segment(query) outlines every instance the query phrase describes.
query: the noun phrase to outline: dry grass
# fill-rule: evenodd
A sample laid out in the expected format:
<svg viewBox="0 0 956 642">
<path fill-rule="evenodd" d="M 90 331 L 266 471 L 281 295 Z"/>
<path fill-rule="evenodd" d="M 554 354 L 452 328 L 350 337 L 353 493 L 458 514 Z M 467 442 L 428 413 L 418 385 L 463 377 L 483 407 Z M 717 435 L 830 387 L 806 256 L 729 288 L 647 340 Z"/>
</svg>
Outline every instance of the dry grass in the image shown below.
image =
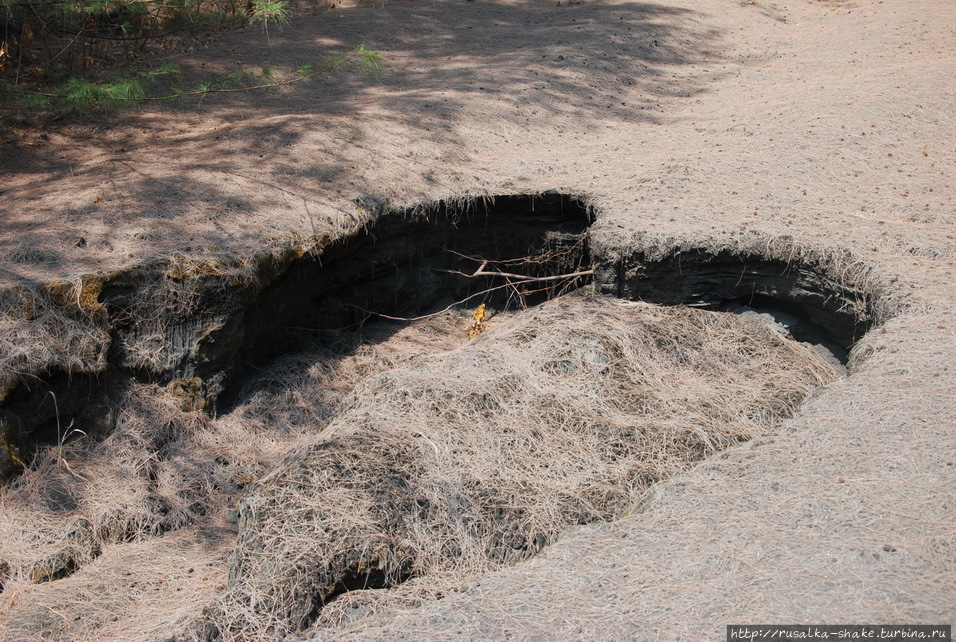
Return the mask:
<svg viewBox="0 0 956 642">
<path fill-rule="evenodd" d="M 97 302 L 100 283 L 95 279 L 80 279 L 75 282 L 59 283 L 41 287 L 24 286 L 0 291 L 0 392 L 0 400 L 4 399 L 11 390 L 24 380 L 29 386 L 37 375 L 53 369 L 69 373 L 91 373 L 103 370 L 106 365 L 106 350 L 110 341 L 105 315 Z"/>
<path fill-rule="evenodd" d="M 162 388 L 136 384 L 124 393 L 114 433 L 97 444 L 84 439 L 43 453 L 23 475 L 0 492 L 0 578 L 5 617 L 0 618 L 0 636 L 10 640 L 39 638 L 155 640 L 158 631 L 168 633 L 177 613 L 196 618 L 201 607 L 225 587 L 213 588 L 216 578 L 224 581 L 225 557 L 234 542 L 235 530 L 228 523 L 237 496 L 254 480 L 275 466 L 291 448 L 321 427 L 358 380 L 388 368 L 413 354 L 453 348 L 465 341 L 464 320 L 455 312 L 403 330 L 381 324 L 358 335 L 329 333 L 316 342 L 316 352 L 279 359 L 250 389 L 247 400 L 234 412 L 214 420 L 199 412 L 183 412 Z M 303 380 L 323 392 L 321 399 L 303 397 Z M 170 572 L 209 567 L 202 573 L 187 573 L 172 583 Z M 70 536 L 78 529 L 84 537 Z"/>
<path fill-rule="evenodd" d="M 156 630 L 199 638 L 217 633 L 239 639 L 280 634 L 311 622 L 331 627 L 384 610 L 414 605 L 452 590 L 468 575 L 527 557 L 553 541 L 568 525 L 621 516 L 647 486 L 718 450 L 760 433 L 790 413 L 809 390 L 838 376 L 818 355 L 755 320 L 731 315 L 572 295 L 523 313 L 497 313 L 476 341 L 466 340 L 471 314 L 459 310 L 409 324 L 370 324 L 356 334 L 331 331 L 315 337 L 314 350 L 280 358 L 252 383 L 234 412 L 216 419 L 182 411 L 159 387 L 135 386 L 128 391 L 114 433 L 98 445 L 80 442 L 63 452 L 69 471 L 52 452 L 0 495 L 0 559 L 7 563 L 2 630 L 12 640 L 32 637 L 120 639 L 154 639 Z M 367 578 L 400 586 L 389 591 L 354 591 L 318 609 L 335 590 L 361 588 Z M 231 589 L 225 593 L 225 559 L 234 545 L 235 501 L 240 498 L 241 544 L 232 552 Z M 37 583 L 36 569 L 52 558 L 68 561 L 56 582 Z M 204 568 L 203 579 L 187 570 Z"/>
<path fill-rule="evenodd" d="M 53 583 L 20 585 L 4 602 L 7 614 L 3 619 L 2 637 L 9 640 L 59 639 L 64 640 L 159 640 L 186 626 L 195 616 L 197 606 L 214 598 L 225 586 L 223 567 L 230 540 L 208 524 L 202 536 L 190 531 L 182 531 L 142 541 L 105 546 L 101 555 L 82 572 Z"/>
<path fill-rule="evenodd" d="M 124 366 L 164 372 L 180 361 L 189 347 L 182 344 L 190 324 L 199 325 L 210 320 L 198 318 L 197 311 L 209 306 L 210 292 L 219 291 L 233 307 L 268 284 L 293 261 L 305 255 L 319 255 L 332 240 L 350 237 L 382 213 L 384 205 L 369 199 L 359 200 L 322 225 L 313 224 L 310 237 L 292 230 L 263 240 L 261 250 L 243 255 L 215 246 L 199 246 L 120 271 L 77 277 L 73 280 L 43 284 L 23 284 L 0 290 L 0 402 L 23 382 L 28 387 L 54 373 L 77 374 L 101 373 L 107 368 L 106 355 L 113 339 L 122 342 Z M 100 299 L 105 287 L 132 292 L 107 302 L 109 311 Z"/>
<path fill-rule="evenodd" d="M 407 589 L 355 592 L 337 599 L 325 608 L 351 625 L 331 630 L 314 629 L 295 639 L 323 640 L 554 639 L 721 639 L 727 622 L 807 621 L 843 622 L 852 620 L 950 622 L 955 609 L 956 507 L 951 499 L 956 483 L 956 449 L 952 429 L 956 408 L 951 375 L 956 345 L 951 309 L 929 317 L 923 313 L 899 315 L 869 334 L 854 349 L 849 376 L 817 390 L 804 401 L 795 417 L 768 434 L 723 452 L 655 486 L 635 506 L 629 518 L 565 531 L 557 543 L 530 560 L 472 579 L 460 591 L 410 609 L 402 602 L 389 604 L 389 594 Z M 932 341 L 914 342 L 914 330 L 923 329 L 936 317 Z M 913 401 L 915 375 L 920 376 L 920 402 Z M 354 621 L 374 607 L 384 615 Z"/>
<path fill-rule="evenodd" d="M 331 423 L 258 484 L 240 503 L 240 539 L 231 559 L 230 592 L 213 612 L 213 624 L 227 639 L 278 635 L 310 625 L 326 602 L 340 592 L 421 578 L 394 595 L 400 603 L 450 591 L 467 576 L 527 557 L 552 542 L 569 525 L 610 519 L 623 513 L 646 488 L 714 452 L 759 434 L 789 415 L 810 390 L 837 377 L 836 371 L 808 348 L 785 338 L 757 321 L 731 315 L 570 295 L 503 322 L 463 348 L 422 358 L 361 383 Z M 383 607 L 389 598 L 350 593 L 347 604 L 333 606 L 320 617 L 331 627 L 354 614 L 356 600 L 367 613 Z"/>
</svg>

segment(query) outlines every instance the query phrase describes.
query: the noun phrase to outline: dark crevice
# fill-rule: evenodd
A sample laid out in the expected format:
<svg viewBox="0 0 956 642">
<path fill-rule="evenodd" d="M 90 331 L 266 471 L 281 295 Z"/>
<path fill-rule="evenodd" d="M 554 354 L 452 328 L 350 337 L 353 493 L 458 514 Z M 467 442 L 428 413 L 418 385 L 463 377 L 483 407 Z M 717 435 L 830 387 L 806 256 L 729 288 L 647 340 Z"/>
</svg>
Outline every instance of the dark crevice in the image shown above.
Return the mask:
<svg viewBox="0 0 956 642">
<path fill-rule="evenodd" d="M 857 285 L 839 280 L 828 274 L 826 266 L 813 263 L 786 262 L 724 250 L 716 252 L 700 249 L 688 251 L 674 251 L 665 257 L 649 259 L 637 251 L 615 264 L 611 270 L 614 280 L 600 283 L 602 290 L 618 297 L 666 305 L 685 305 L 717 310 L 744 307 L 790 314 L 804 322 L 795 331 L 795 338 L 800 339 L 802 333 L 810 337 L 822 337 L 846 351 L 867 332 L 872 322 L 872 310 L 867 295 Z"/>
<path fill-rule="evenodd" d="M 591 221 L 586 206 L 564 195 L 544 195 L 535 197 L 505 196 L 463 212 L 453 204 L 441 203 L 427 209 L 387 213 L 363 231 L 327 248 L 320 257 L 306 256 L 292 263 L 248 308 L 243 319 L 244 337 L 237 355 L 240 369 L 222 397 L 219 409 L 226 412 L 233 403 L 244 379 L 242 371 L 255 370 L 281 355 L 295 350 L 300 333 L 353 328 L 357 332 L 365 323 L 385 315 L 392 317 L 415 317 L 455 303 L 489 303 L 500 307 L 536 304 L 564 288 L 580 286 L 584 278 L 520 284 L 519 280 L 494 277 L 469 278 L 487 261 L 485 270 L 543 277 L 577 272 L 590 261 L 585 234 Z"/>
<path fill-rule="evenodd" d="M 55 370 L 27 378 L 3 399 L 0 415 L 8 446 L 15 448 L 23 462 L 30 463 L 39 450 L 45 447 L 60 445 L 83 436 L 95 439 L 102 439 L 111 432 L 115 423 L 115 417 L 105 398 L 105 391 L 109 389 L 110 374 L 73 373 Z M 83 433 L 71 430 L 82 425 Z"/>
<path fill-rule="evenodd" d="M 314 625 L 318 619 L 323 608 L 330 603 L 353 591 L 388 589 L 398 585 L 409 579 L 411 575 L 408 569 L 401 575 L 397 577 L 388 576 L 381 570 L 375 569 L 364 572 L 354 570 L 346 574 L 342 578 L 323 599 L 316 601 L 300 625 L 300 630 L 304 630 Z"/>
<path fill-rule="evenodd" d="M 144 336 L 134 323 L 148 286 L 180 287 L 182 277 L 170 277 L 168 263 L 113 276 L 105 282 L 99 299 L 110 315 L 109 359 L 102 373 L 51 371 L 24 378 L 19 387 L 7 392 L 0 405 L 0 447 L 13 448 L 26 463 L 44 446 L 57 445 L 74 424 L 93 440 L 107 436 L 115 424 L 117 400 L 132 381 L 166 384 L 171 395 L 187 400 L 182 409 L 228 412 L 256 390 L 262 370 L 285 355 L 309 350 L 323 333 L 334 333 L 343 351 L 353 350 L 372 336 L 382 342 L 405 325 L 395 318 L 411 318 L 457 305 L 486 303 L 495 308 L 532 306 L 588 283 L 604 294 L 663 305 L 681 305 L 733 312 L 765 311 L 795 339 L 823 346 L 845 364 L 848 349 L 866 333 L 873 322 L 873 303 L 863 281 L 846 278 L 831 259 L 817 257 L 788 261 L 732 249 L 676 248 L 663 254 L 636 246 L 593 249 L 589 241 L 592 212 L 583 201 L 565 194 L 505 196 L 469 204 L 440 202 L 427 207 L 383 212 L 359 232 L 295 255 L 266 256 L 255 267 L 260 276 L 224 289 L 222 275 L 207 273 L 190 284 L 196 291 L 191 306 L 170 311 L 167 335 L 181 342 L 159 366 L 136 362 L 127 352 Z M 312 624 L 329 602 L 353 591 L 390 588 L 410 579 L 411 565 L 387 574 L 365 562 L 349 569 L 307 606 L 306 625 Z M 68 536 L 69 545 L 35 564 L 33 581 L 53 581 L 67 577 L 99 554 L 98 545 L 80 529 Z M 530 556 L 547 544 L 543 538 L 531 540 L 509 530 L 492 538 L 495 556 L 506 559 Z M 47 499 L 51 510 L 66 512 L 76 509 L 71 496 L 54 490 Z M 205 515 L 203 506 L 188 489 L 179 493 L 188 515 Z M 108 531 L 110 541 L 125 541 L 129 536 L 120 525 Z M 0 561 L 0 593 L 10 572 Z M 168 506 L 158 506 L 155 514 L 168 514 Z M 508 521 L 496 513 L 491 521 Z M 0 467 L 0 479 L 11 474 Z"/>
</svg>

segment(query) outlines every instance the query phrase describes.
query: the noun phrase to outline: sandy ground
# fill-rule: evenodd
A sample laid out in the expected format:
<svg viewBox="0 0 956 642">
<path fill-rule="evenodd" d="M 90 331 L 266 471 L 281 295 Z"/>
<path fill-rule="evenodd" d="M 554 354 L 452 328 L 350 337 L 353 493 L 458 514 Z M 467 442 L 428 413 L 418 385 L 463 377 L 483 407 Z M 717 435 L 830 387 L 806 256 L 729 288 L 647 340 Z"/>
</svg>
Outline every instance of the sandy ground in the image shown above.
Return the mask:
<svg viewBox="0 0 956 642">
<path fill-rule="evenodd" d="M 956 616 L 956 306 L 956 5 L 948 0 L 861 1 L 509 2 L 415 0 L 306 13 L 279 33 L 244 30 L 175 57 L 187 83 L 239 69 L 293 76 L 298 67 L 362 45 L 382 53 L 389 66 L 379 78 L 349 71 L 266 92 L 211 95 L 177 109 L 159 107 L 32 132 L 6 131 L 0 150 L 0 285 L 39 283 L 124 267 L 173 253 L 244 252 L 339 226 L 357 198 L 371 196 L 402 206 L 452 195 L 488 195 L 556 190 L 590 196 L 599 208 L 595 237 L 722 245 L 741 238 L 792 238 L 809 247 L 851 251 L 892 287 L 901 312 L 863 340 L 848 377 L 819 391 L 783 433 L 750 442 L 660 486 L 631 517 L 606 525 L 579 528 L 538 558 L 472 582 L 467 590 L 419 609 L 356 624 L 355 637 L 399 637 L 716 639 L 728 622 L 954 622 Z"/>
</svg>

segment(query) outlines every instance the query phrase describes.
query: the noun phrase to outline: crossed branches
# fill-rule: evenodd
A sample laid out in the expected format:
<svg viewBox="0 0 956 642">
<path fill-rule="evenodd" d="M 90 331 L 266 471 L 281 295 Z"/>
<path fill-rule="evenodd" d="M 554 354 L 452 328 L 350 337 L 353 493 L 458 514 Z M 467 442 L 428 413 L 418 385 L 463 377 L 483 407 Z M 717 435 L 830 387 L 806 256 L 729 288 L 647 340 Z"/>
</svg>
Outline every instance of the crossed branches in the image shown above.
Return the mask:
<svg viewBox="0 0 956 642">
<path fill-rule="evenodd" d="M 364 313 L 386 319 L 402 321 L 415 321 L 429 318 L 443 314 L 452 308 L 463 304 L 472 299 L 503 289 L 511 289 L 518 298 L 522 306 L 527 307 L 526 300 L 527 296 L 537 293 L 554 289 L 554 285 L 529 290 L 525 286 L 536 283 L 553 283 L 559 281 L 569 282 L 577 278 L 595 274 L 593 269 L 584 270 L 539 277 L 487 268 L 492 263 L 526 264 L 533 263 L 543 263 L 563 253 L 550 254 L 543 261 L 541 257 L 527 257 L 498 262 L 464 255 L 453 252 L 466 259 L 480 262 L 479 267 L 471 274 L 457 270 L 441 270 L 447 273 L 459 275 L 469 279 L 480 278 L 503 278 L 506 282 L 471 294 L 436 312 L 416 317 L 397 317 L 371 311 L 356 307 Z"/>
</svg>

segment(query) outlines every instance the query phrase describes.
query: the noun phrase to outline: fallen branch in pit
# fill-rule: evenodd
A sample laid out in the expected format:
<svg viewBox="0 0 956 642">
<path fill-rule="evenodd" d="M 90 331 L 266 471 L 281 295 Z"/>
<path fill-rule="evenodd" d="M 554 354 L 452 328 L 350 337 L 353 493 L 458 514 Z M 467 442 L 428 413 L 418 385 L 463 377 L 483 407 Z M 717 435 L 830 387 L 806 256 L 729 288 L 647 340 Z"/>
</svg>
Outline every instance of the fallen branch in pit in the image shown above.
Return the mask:
<svg viewBox="0 0 956 642">
<path fill-rule="evenodd" d="M 496 271 L 486 271 L 485 269 L 489 263 L 489 260 L 484 260 L 479 268 L 472 274 L 451 270 L 443 270 L 444 272 L 461 275 L 467 278 L 488 277 L 500 277 L 514 279 L 519 279 L 521 283 L 541 282 L 570 279 L 594 274 L 594 270 L 586 270 L 558 275 L 542 277 L 533 277 L 526 275 Z"/>
<path fill-rule="evenodd" d="M 532 277 L 525 275 L 512 274 L 494 271 L 490 272 L 483 272 L 489 261 L 484 261 L 475 273 L 469 274 L 457 271 L 446 270 L 447 273 L 459 274 L 468 278 L 495 276 L 506 278 L 516 278 L 521 279 L 520 284 L 539 282 L 547 282 L 561 280 L 572 280 L 579 277 L 593 275 L 595 270 L 586 270 L 544 277 Z M 443 314 L 449 310 L 479 296 L 506 288 L 514 288 L 517 284 L 510 282 L 474 293 L 435 312 L 415 317 L 397 317 L 364 309 L 354 304 L 349 305 L 368 315 L 396 321 L 416 321 L 434 317 Z M 548 289 L 548 288 L 525 293 L 530 294 Z"/>
</svg>

